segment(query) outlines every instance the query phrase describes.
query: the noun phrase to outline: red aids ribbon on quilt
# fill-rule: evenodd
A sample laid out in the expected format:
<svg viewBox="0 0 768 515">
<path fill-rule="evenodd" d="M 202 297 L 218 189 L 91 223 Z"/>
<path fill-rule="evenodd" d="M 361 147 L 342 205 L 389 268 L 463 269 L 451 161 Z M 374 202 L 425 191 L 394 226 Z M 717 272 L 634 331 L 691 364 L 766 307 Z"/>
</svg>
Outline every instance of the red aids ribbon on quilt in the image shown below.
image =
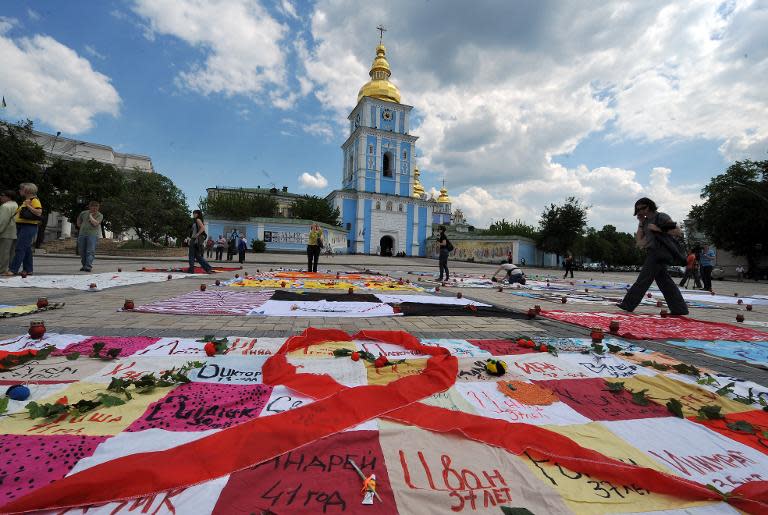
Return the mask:
<svg viewBox="0 0 768 515">
<path fill-rule="evenodd" d="M 701 484 L 651 469 L 627 464 L 583 447 L 566 437 L 537 426 L 492 419 L 421 404 L 419 400 L 447 389 L 454 383 L 458 368 L 457 360 L 445 348 L 421 345 L 417 338 L 404 332 L 363 331 L 353 337 L 339 330 L 309 328 L 301 335 L 288 339 L 281 349 L 264 364 L 264 382 L 273 385 L 281 384 L 318 400 L 313 403 L 272 416 L 255 419 L 192 442 L 163 451 L 141 453 L 123 457 L 101 464 L 64 478 L 4 506 L 6 513 L 102 504 L 113 501 L 137 498 L 201 483 L 256 465 L 325 437 L 374 418 L 383 417 L 437 432 L 450 432 L 518 454 L 527 451 L 535 456 L 553 459 L 572 470 L 577 470 L 603 480 L 634 484 L 652 491 L 690 500 L 725 500 L 739 509 L 752 513 L 766 513 L 768 509 L 768 482 L 749 482 L 734 490 L 726 498 Z M 329 376 L 299 373 L 287 360 L 287 352 L 329 341 L 347 341 L 365 339 L 395 344 L 430 356 L 421 374 L 401 378 L 389 384 L 345 387 Z"/>
</svg>

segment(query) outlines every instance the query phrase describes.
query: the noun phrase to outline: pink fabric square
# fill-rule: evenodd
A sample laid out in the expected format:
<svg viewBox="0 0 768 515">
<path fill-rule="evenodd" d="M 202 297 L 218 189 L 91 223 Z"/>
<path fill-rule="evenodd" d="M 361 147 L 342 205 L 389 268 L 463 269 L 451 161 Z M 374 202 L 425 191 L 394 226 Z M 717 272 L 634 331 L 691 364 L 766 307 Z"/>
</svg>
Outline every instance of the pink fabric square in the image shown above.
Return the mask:
<svg viewBox="0 0 768 515">
<path fill-rule="evenodd" d="M 121 349 L 118 357 L 124 357 L 129 356 L 141 350 L 158 341 L 161 338 L 155 337 L 147 337 L 139 336 L 135 337 L 95 336 L 77 343 L 68 345 L 65 349 L 53 351 L 52 355 L 58 356 L 74 352 L 78 352 L 82 355 L 89 355 L 92 351 L 93 344 L 97 342 L 103 342 L 106 344 L 100 353 L 103 354 L 110 349 L 117 348 Z"/>
<path fill-rule="evenodd" d="M 0 436 L 0 507 L 14 499 L 24 496 L 32 491 L 62 478 L 74 467 L 79 460 L 92 455 L 97 447 L 109 437 L 63 435 L 57 436 L 6 435 Z"/>
<path fill-rule="evenodd" d="M 265 385 L 233 385 L 198 383 L 186 383 L 175 388 L 164 397 L 151 404 L 142 416 L 131 424 L 126 431 L 139 431 L 155 428 L 171 431 L 201 431 L 213 429 L 222 429 L 248 421 L 258 416 L 270 397 L 272 387 Z"/>
</svg>

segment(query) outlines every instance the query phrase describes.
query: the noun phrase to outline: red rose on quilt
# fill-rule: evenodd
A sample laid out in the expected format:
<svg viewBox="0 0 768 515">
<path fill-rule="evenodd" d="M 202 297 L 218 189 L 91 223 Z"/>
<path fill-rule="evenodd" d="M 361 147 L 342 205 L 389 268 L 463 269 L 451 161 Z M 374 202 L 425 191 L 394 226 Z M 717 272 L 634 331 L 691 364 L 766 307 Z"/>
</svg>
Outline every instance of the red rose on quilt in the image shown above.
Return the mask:
<svg viewBox="0 0 768 515">
<path fill-rule="evenodd" d="M 212 342 L 208 342 L 204 345 L 204 349 L 207 356 L 211 357 L 215 355 L 216 353 L 216 347 L 214 343 Z"/>
</svg>

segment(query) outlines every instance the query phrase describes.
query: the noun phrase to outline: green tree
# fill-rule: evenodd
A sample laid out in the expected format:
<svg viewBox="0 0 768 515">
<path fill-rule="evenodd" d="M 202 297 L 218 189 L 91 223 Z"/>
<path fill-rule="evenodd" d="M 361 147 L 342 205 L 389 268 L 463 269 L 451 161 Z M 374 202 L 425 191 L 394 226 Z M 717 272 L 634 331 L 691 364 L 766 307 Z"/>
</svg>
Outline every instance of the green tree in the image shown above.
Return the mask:
<svg viewBox="0 0 768 515">
<path fill-rule="evenodd" d="M 704 202 L 692 208 L 689 215 L 698 229 L 703 231 L 717 247 L 747 258 L 750 270 L 754 270 L 762 257 L 768 252 L 768 160 L 758 162 L 746 160 L 736 162 L 729 167 L 726 172 L 711 179 L 708 185 L 703 188 L 701 196 Z"/>
<path fill-rule="evenodd" d="M 160 242 L 170 237 L 186 237 L 192 224 L 185 196 L 177 186 L 168 178 L 158 173 L 149 173 L 137 170 L 126 173 L 125 194 L 105 200 L 102 208 L 109 230 L 118 233 L 132 228 L 144 246 L 147 241 Z"/>
<path fill-rule="evenodd" d="M 516 220 L 513 222 L 509 222 L 502 218 L 501 220 L 492 222 L 488 229 L 483 233 L 491 235 L 514 235 L 526 237 L 533 239 L 536 237 L 536 231 L 534 227 L 526 224 L 521 220 Z"/>
<path fill-rule="evenodd" d="M 19 184 L 26 182 L 35 183 L 38 188 L 38 197 L 43 205 L 44 215 L 56 210 L 58 207 L 52 195 L 56 189 L 45 172 L 46 157 L 44 149 L 33 140 L 33 124 L 31 119 L 13 124 L 0 121 L 0 188 L 16 190 Z M 45 215 L 39 227 L 37 242 L 38 247 L 43 241 L 47 219 Z"/>
<path fill-rule="evenodd" d="M 322 198 L 315 196 L 306 195 L 297 199 L 293 207 L 293 214 L 295 218 L 310 220 L 340 226 L 341 224 L 339 220 L 340 215 L 340 211 L 338 207 L 333 207 L 329 202 Z"/>
<path fill-rule="evenodd" d="M 113 199 L 122 195 L 126 190 L 126 176 L 111 164 L 103 163 L 93 160 L 86 161 L 78 160 L 59 160 L 53 162 L 47 171 L 50 180 L 57 186 L 52 196 L 59 212 L 74 222 L 81 211 L 87 208 L 88 204 L 92 199 L 106 204 Z M 109 221 L 105 219 L 105 227 Z"/>
<path fill-rule="evenodd" d="M 575 242 L 584 234 L 587 220 L 587 211 L 589 207 L 582 204 L 580 200 L 574 197 L 568 197 L 562 205 L 557 205 L 553 203 L 542 212 L 537 240 L 538 247 L 547 252 L 554 252 L 559 256 L 564 254 L 573 247 Z"/>
<path fill-rule="evenodd" d="M 205 216 L 220 218 L 228 220 L 247 220 L 253 217 L 274 217 L 278 209 L 277 201 L 271 195 L 251 194 L 244 191 L 230 192 L 222 193 L 206 198 L 199 199 L 199 205 Z"/>
<path fill-rule="evenodd" d="M 43 167 L 45 163 L 45 150 L 32 139 L 32 121 L 28 121 L 11 124 L 0 121 L 0 175 L 3 189 L 16 189 L 21 182 L 32 182 L 36 184 L 41 182 Z M 41 201 L 45 198 L 41 195 L 49 193 L 40 191 Z"/>
</svg>

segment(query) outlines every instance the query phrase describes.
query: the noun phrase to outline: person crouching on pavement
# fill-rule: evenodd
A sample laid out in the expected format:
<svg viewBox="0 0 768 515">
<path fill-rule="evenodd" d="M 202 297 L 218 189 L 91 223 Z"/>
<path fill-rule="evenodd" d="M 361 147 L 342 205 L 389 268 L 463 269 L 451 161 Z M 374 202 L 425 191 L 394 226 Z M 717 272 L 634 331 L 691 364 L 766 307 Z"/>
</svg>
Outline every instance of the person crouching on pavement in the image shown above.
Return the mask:
<svg viewBox="0 0 768 515">
<path fill-rule="evenodd" d="M 495 277 L 502 271 L 506 272 L 506 279 L 509 284 L 519 283 L 524 285 L 526 281 L 524 272 L 508 259 L 508 262 L 503 262 L 494 273 L 491 279 L 494 283 L 500 280 Z"/>
</svg>

